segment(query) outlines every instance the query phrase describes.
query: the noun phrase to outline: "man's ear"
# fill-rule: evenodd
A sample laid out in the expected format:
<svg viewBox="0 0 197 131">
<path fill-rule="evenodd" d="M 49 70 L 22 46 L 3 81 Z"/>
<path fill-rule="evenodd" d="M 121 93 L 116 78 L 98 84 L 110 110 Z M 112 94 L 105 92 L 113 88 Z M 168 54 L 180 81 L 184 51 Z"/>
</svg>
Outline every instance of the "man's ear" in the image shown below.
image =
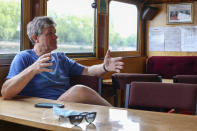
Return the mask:
<svg viewBox="0 0 197 131">
<path fill-rule="evenodd" d="M 36 44 L 37 43 L 39 42 L 38 37 L 39 36 L 33 35 L 32 37 Z"/>
</svg>

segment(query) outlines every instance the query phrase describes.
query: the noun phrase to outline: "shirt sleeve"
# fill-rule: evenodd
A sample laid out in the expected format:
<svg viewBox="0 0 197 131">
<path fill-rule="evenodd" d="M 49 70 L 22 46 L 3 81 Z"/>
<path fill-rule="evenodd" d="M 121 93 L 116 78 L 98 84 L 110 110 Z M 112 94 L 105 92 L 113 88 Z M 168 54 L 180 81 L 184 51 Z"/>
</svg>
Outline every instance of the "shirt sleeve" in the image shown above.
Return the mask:
<svg viewBox="0 0 197 131">
<path fill-rule="evenodd" d="M 67 66 L 68 68 L 69 66 L 69 76 L 75 76 L 82 75 L 83 69 L 84 71 L 85 66 L 82 65 L 76 62 L 75 60 L 71 59 L 64 55 L 66 60 Z"/>
<path fill-rule="evenodd" d="M 27 66 L 26 66 L 22 55 L 21 54 L 17 54 L 14 58 L 11 64 L 9 72 L 7 77 L 5 78 L 8 79 L 9 79 L 15 76 L 24 70 Z"/>
</svg>

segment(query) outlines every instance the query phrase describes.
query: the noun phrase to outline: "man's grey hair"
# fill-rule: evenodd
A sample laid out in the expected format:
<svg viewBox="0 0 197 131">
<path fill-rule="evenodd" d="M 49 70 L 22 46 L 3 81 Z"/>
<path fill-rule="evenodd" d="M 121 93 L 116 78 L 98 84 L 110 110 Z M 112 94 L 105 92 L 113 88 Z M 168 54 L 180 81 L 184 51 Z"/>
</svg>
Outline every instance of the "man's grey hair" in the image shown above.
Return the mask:
<svg viewBox="0 0 197 131">
<path fill-rule="evenodd" d="M 35 44 L 35 42 L 32 37 L 33 35 L 40 36 L 42 32 L 42 30 L 45 26 L 46 27 L 54 26 L 55 28 L 56 24 L 51 17 L 43 16 L 39 16 L 37 17 L 36 17 L 31 21 L 28 23 L 27 28 L 27 34 L 33 45 Z"/>
</svg>

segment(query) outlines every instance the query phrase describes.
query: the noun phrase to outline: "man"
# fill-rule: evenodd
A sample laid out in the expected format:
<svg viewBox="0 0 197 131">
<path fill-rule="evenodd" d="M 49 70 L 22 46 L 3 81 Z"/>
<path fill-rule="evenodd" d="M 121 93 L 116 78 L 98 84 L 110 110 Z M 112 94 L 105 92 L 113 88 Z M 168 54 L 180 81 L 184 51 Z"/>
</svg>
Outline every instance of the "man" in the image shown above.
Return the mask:
<svg viewBox="0 0 197 131">
<path fill-rule="evenodd" d="M 82 65 L 67 57 L 66 57 L 64 53 L 50 53 L 57 48 L 57 39 L 55 26 L 55 22 L 49 17 L 43 16 L 35 17 L 27 26 L 27 33 L 29 38 L 34 45 L 33 49 L 23 51 L 17 54 L 11 64 L 9 73 L 5 82 L 2 87 L 1 93 L 4 99 L 11 99 L 18 95 L 39 97 L 44 98 L 70 102 L 75 102 L 93 104 L 109 106 L 111 105 L 93 90 L 86 86 L 82 85 L 77 85 L 70 88 L 69 81 L 69 76 L 76 75 L 84 75 L 99 76 L 103 75 L 107 71 L 114 71 L 119 72 L 123 67 L 123 62 L 119 61 L 122 59 L 120 57 L 116 58 L 110 58 L 110 51 L 107 52 L 103 64 L 95 65 L 88 67 Z"/>
</svg>

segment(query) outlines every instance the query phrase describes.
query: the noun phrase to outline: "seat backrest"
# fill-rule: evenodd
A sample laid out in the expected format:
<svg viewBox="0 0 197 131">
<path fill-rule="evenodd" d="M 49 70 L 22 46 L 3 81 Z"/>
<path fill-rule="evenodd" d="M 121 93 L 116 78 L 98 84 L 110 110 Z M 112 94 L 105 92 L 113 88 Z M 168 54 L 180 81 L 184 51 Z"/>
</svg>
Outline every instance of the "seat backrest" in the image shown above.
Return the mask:
<svg viewBox="0 0 197 131">
<path fill-rule="evenodd" d="M 125 106 L 127 108 L 133 108 L 138 109 L 138 107 L 143 109 L 143 107 L 157 108 L 170 109 L 174 108 L 173 109 L 190 111 L 194 113 L 196 112 L 196 101 L 197 85 L 195 84 L 172 83 L 167 83 L 149 82 L 131 82 L 133 83 L 127 85 L 126 95 Z"/>
<path fill-rule="evenodd" d="M 125 90 L 126 83 L 127 84 L 128 84 L 135 81 L 138 82 L 136 81 L 145 82 L 161 82 L 161 77 L 157 74 L 142 74 L 126 73 L 116 73 L 112 75 L 112 83 L 114 88 L 118 89 Z"/>
<path fill-rule="evenodd" d="M 82 75 L 80 76 L 71 76 L 70 79 L 70 85 L 73 86 L 79 84 L 81 84 L 89 87 L 93 89 L 101 95 L 102 89 L 102 81 L 101 77 L 92 76 Z"/>
<path fill-rule="evenodd" d="M 120 106 L 123 107 L 124 107 L 125 93 L 126 88 L 125 88 L 127 83 L 128 84 L 135 81 L 150 82 L 161 82 L 161 77 L 159 75 L 155 74 L 143 74 L 127 73 L 116 73 L 112 75 L 112 83 L 114 91 L 114 106 L 117 106 L 118 104 L 118 100 L 117 89 L 121 89 L 120 100 Z"/>
<path fill-rule="evenodd" d="M 162 78 L 168 79 L 172 79 L 173 76 L 178 75 L 197 75 L 197 56 L 153 56 L 149 58 L 148 57 L 147 66 L 147 73 L 152 74 L 158 74 L 162 76 Z"/>
<path fill-rule="evenodd" d="M 197 75 L 177 75 L 173 77 L 174 84 L 175 83 L 186 83 L 193 84 L 197 84 Z"/>
</svg>

